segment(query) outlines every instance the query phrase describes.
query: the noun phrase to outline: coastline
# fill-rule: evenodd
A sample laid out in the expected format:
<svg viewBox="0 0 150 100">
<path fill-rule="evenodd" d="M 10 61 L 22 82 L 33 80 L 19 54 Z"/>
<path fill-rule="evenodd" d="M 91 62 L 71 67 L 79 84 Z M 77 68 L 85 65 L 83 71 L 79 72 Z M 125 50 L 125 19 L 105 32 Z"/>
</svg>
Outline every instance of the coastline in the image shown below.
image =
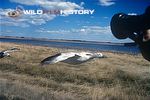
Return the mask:
<svg viewBox="0 0 150 100">
<path fill-rule="evenodd" d="M 3 36 L 0 36 L 0 41 L 3 42 L 15 43 L 24 44 L 35 45 L 49 47 L 66 48 L 74 49 L 85 50 L 100 51 L 113 52 L 122 53 L 135 54 L 139 54 L 139 50 L 138 52 L 136 45 L 133 43 L 119 43 L 103 42 L 89 41 L 73 40 L 66 40 L 52 39 L 38 38 L 22 37 Z M 127 49 L 128 51 L 125 50 Z"/>
<path fill-rule="evenodd" d="M 104 42 L 100 41 L 102 42 L 96 41 L 91 41 L 77 40 L 72 40 L 58 39 L 53 39 L 43 38 L 39 38 L 25 37 L 11 36 L 0 36 L 0 39 L 15 39 L 30 40 L 45 41 L 47 41 L 52 42 L 50 41 L 59 42 L 66 42 L 81 43 L 85 43 L 96 44 L 111 45 L 122 45 L 126 46 L 124 45 L 128 46 L 128 44 L 131 46 L 137 45 L 133 42 L 126 43 L 122 43 L 108 42 Z"/>
</svg>

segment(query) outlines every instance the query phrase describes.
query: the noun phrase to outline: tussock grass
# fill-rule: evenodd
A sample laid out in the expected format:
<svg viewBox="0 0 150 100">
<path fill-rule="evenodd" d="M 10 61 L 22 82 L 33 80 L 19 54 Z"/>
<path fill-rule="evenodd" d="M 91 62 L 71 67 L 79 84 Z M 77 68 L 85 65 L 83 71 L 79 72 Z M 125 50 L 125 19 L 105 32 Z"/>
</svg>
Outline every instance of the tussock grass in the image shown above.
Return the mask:
<svg viewBox="0 0 150 100">
<path fill-rule="evenodd" d="M 16 47 L 21 48 L 21 51 L 12 53 L 11 57 L 7 57 L 0 60 L 0 98 L 4 98 L 11 99 L 17 98 L 21 100 L 48 100 L 52 99 L 57 100 L 148 100 L 150 97 L 150 63 L 143 59 L 141 55 L 135 55 L 123 54 L 107 52 L 102 52 L 109 58 L 101 59 L 93 59 L 92 61 L 88 62 L 78 65 L 71 65 L 63 63 L 59 63 L 50 65 L 42 66 L 40 65 L 40 61 L 46 57 L 54 54 L 59 52 L 72 51 L 77 51 L 77 50 L 58 48 L 45 47 L 28 45 L 21 44 L 7 43 L 0 43 L 0 50 L 6 49 L 12 47 Z"/>
</svg>

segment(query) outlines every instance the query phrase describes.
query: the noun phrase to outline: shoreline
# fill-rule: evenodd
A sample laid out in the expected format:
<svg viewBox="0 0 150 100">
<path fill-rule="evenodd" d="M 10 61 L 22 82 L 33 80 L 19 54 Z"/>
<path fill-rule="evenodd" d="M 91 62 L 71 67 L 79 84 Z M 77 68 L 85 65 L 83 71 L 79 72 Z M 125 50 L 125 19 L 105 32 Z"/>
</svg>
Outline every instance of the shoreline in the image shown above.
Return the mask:
<svg viewBox="0 0 150 100">
<path fill-rule="evenodd" d="M 71 47 L 73 48 L 69 47 L 64 47 L 50 46 L 46 46 L 42 45 L 44 46 L 40 45 L 28 44 L 19 43 L 9 42 L 1 42 L 2 44 L 6 44 L 4 43 L 8 44 L 9 43 L 15 45 L 22 45 L 29 46 L 33 46 L 37 47 L 35 46 L 42 47 L 47 48 L 45 47 L 52 48 L 63 49 L 67 50 L 65 49 L 76 50 L 87 51 L 100 52 L 108 53 L 119 54 L 125 54 L 133 56 L 135 56 L 142 55 L 140 53 L 136 54 L 129 53 L 116 51 L 112 51 L 100 50 L 89 49 L 81 48 L 77 48 Z"/>
<path fill-rule="evenodd" d="M 135 55 L 139 54 L 141 52 L 139 52 L 137 47 L 132 45 L 133 44 L 130 44 L 126 45 L 122 43 L 116 43 L 100 42 L 93 42 L 87 41 L 83 42 L 85 41 L 65 40 L 58 40 L 50 39 L 34 38 L 17 37 L 1 37 L 0 35 L 0 41 L 4 43 L 4 42 L 8 43 L 12 43 L 23 44 L 39 46 L 50 47 L 60 48 L 73 49 L 82 50 L 99 51 L 111 52 L 118 53 L 124 53 L 128 54 Z"/>
<path fill-rule="evenodd" d="M 128 46 L 132 46 L 137 45 L 133 42 L 120 43 L 114 42 L 109 42 L 105 41 L 107 42 L 99 41 L 92 41 L 78 40 L 73 40 L 59 39 L 55 39 L 41 38 L 26 37 L 12 36 L 0 36 L 0 39 L 15 39 L 30 40 L 45 41 L 54 42 L 52 41 L 57 42 L 66 42 L 81 43 L 85 43 L 96 44 L 111 45 L 121 45 Z"/>
</svg>

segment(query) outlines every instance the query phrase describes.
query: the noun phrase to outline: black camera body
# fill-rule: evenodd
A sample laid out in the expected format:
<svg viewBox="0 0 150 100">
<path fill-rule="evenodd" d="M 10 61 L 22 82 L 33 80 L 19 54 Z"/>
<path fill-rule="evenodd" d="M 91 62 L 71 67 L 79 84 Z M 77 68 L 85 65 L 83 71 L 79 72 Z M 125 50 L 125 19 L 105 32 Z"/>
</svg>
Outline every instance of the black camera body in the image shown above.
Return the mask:
<svg viewBox="0 0 150 100">
<path fill-rule="evenodd" d="M 150 5 L 146 10 L 144 14 L 140 15 L 128 15 L 123 13 L 119 13 L 114 15 L 111 20 L 110 27 L 111 25 L 111 30 L 114 36 L 119 39 L 124 39 L 129 38 L 133 40 L 138 45 L 139 45 L 140 50 L 143 56 L 146 60 L 150 61 L 150 40 L 144 41 L 143 42 L 143 38 L 145 34 L 144 31 L 145 33 L 145 31 L 150 29 Z"/>
</svg>

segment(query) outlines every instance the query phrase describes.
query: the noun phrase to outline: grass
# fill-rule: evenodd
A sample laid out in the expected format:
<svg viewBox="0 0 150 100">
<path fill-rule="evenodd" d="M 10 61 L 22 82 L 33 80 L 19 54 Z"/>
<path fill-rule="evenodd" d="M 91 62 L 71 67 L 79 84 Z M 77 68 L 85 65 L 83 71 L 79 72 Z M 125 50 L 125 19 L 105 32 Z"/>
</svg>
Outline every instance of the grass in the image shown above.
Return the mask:
<svg viewBox="0 0 150 100">
<path fill-rule="evenodd" d="M 0 60 L 0 99 L 5 98 L 11 100 L 148 100 L 150 97 L 150 63 L 143 59 L 141 55 L 135 55 L 123 54 L 107 52 L 101 52 L 109 58 L 101 59 L 94 59 L 91 61 L 78 65 L 71 65 L 63 63 L 52 64 L 52 65 L 41 66 L 39 62 L 46 57 L 54 54 L 59 52 L 72 51 L 79 51 L 77 50 L 58 48 L 46 47 L 27 45 L 22 44 L 6 43 L 0 43 L 0 50 L 6 49 L 12 47 L 16 47 L 21 48 L 21 51 L 15 53 L 11 53 L 11 57 L 6 57 Z"/>
</svg>

